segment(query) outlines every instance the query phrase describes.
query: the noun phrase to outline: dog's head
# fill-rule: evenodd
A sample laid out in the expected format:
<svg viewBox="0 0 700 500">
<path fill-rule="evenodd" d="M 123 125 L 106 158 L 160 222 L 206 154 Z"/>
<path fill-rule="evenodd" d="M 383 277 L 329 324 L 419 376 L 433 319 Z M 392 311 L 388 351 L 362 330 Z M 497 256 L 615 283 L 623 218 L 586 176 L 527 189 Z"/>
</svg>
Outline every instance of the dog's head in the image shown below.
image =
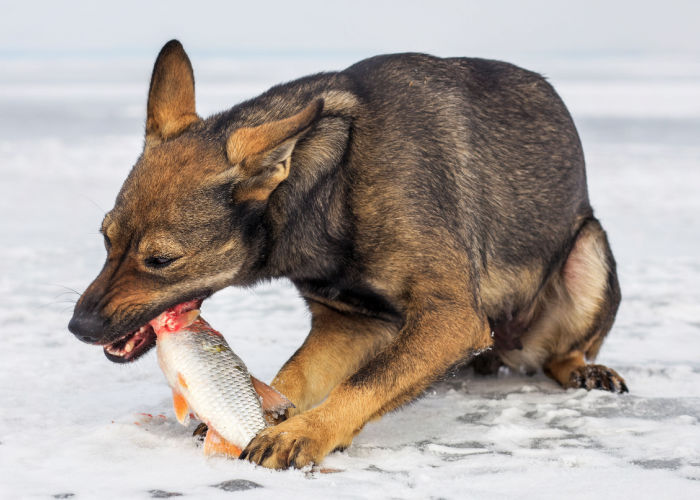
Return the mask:
<svg viewBox="0 0 700 500">
<path fill-rule="evenodd" d="M 169 307 L 194 299 L 202 299 L 228 285 L 245 282 L 245 276 L 260 258 L 262 242 L 260 234 L 263 215 L 271 194 L 289 176 L 292 155 L 298 140 L 308 132 L 319 118 L 323 107 L 323 99 L 312 100 L 281 119 L 246 122 L 212 126 L 212 119 L 202 120 L 195 112 L 194 78 L 190 61 L 179 42 L 173 40 L 164 46 L 155 63 L 148 98 L 145 147 L 119 193 L 114 207 L 105 217 L 101 227 L 107 251 L 106 263 L 98 276 L 79 299 L 68 328 L 82 341 L 105 346 L 107 357 L 116 362 L 133 361 L 155 344 L 155 335 L 147 323 Z"/>
</svg>

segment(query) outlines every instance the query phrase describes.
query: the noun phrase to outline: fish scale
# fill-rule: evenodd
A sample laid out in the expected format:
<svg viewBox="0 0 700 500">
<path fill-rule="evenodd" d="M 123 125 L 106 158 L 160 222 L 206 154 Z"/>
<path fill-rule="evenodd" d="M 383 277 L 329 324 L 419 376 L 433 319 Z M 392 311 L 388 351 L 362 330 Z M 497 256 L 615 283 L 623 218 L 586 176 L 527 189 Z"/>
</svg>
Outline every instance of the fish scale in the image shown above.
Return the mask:
<svg viewBox="0 0 700 500">
<path fill-rule="evenodd" d="M 157 344 L 158 359 L 161 368 L 170 386 L 178 389 L 196 415 L 228 441 L 243 449 L 260 430 L 267 426 L 263 413 L 260 398 L 253 387 L 247 368 L 244 363 L 230 348 L 223 337 L 214 330 L 201 317 L 186 328 L 159 338 Z"/>
</svg>

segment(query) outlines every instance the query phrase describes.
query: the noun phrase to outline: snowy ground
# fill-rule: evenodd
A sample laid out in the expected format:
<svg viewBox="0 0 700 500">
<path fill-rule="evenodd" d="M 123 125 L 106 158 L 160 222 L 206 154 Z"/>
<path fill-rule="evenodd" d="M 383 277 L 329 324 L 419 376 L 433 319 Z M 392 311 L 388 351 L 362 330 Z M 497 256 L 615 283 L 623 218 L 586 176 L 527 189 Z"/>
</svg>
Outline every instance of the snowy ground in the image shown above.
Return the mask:
<svg viewBox="0 0 700 500">
<path fill-rule="evenodd" d="M 70 289 L 82 290 L 97 273 L 104 257 L 98 225 L 140 150 L 150 60 L 72 61 L 0 60 L 0 288 L 2 344 L 0 351 L 0 498 L 150 498 L 170 492 L 198 498 L 238 497 L 359 498 L 567 498 L 700 498 L 700 59 L 636 57 L 598 59 L 528 58 L 516 61 L 547 74 L 570 106 L 580 130 L 588 160 L 591 198 L 608 232 L 618 260 L 624 298 L 617 322 L 598 359 L 626 376 L 631 393 L 620 396 L 599 392 L 563 391 L 542 375 L 529 377 L 504 372 L 490 379 L 462 373 L 437 384 L 418 402 L 367 426 L 347 451 L 329 456 L 323 464 L 341 472 L 295 471 L 273 472 L 242 462 L 204 458 L 186 430 L 174 420 L 167 386 L 152 353 L 130 367 L 109 363 L 98 348 L 79 343 L 66 329 L 76 295 Z M 309 319 L 292 287 L 282 282 L 250 290 L 224 290 L 205 304 L 206 317 L 222 331 L 256 376 L 268 380 L 305 337 Z M 205 115 L 256 94 L 273 83 L 318 70 L 343 67 L 350 59 L 196 61 L 199 111 Z M 242 493 L 228 491 L 258 485 Z"/>
</svg>

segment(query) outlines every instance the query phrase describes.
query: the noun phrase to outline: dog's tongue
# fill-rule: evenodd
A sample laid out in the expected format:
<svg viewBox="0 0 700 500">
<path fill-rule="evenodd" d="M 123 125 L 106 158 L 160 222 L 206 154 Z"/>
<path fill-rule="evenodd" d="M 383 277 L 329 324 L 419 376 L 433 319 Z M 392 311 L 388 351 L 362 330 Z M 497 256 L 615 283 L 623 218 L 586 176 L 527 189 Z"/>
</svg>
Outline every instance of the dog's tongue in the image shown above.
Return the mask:
<svg viewBox="0 0 700 500">
<path fill-rule="evenodd" d="M 188 326 L 198 318 L 200 313 L 199 308 L 201 304 L 201 300 L 197 299 L 191 301 L 185 302 L 168 309 L 155 318 L 150 323 L 157 336 L 161 336 L 165 334 L 177 332 L 179 330 Z"/>
</svg>

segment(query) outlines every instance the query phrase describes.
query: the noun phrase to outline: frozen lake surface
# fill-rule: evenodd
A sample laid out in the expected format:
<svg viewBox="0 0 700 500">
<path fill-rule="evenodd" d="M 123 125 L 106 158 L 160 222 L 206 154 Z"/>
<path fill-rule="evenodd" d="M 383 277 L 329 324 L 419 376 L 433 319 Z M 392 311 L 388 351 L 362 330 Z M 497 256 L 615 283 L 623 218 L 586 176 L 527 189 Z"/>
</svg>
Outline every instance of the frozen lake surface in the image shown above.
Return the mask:
<svg viewBox="0 0 700 500">
<path fill-rule="evenodd" d="M 317 470 L 273 472 L 242 462 L 203 457 L 188 429 L 177 424 L 171 408 L 170 391 L 152 353 L 130 366 L 109 363 L 98 348 L 80 343 L 66 330 L 76 296 L 94 277 L 105 259 L 98 227 L 141 148 L 147 86 L 152 60 L 70 61 L 0 60 L 0 285 L 2 344 L 0 351 L 0 498 L 151 498 L 170 492 L 196 498 L 260 497 L 333 498 L 700 498 L 700 130 L 700 59 L 637 56 L 624 58 L 526 59 L 513 61 L 546 74 L 569 105 L 580 132 L 587 158 L 590 193 L 596 213 L 606 227 L 618 262 L 623 298 L 617 321 L 598 358 L 625 376 L 631 393 L 622 396 L 579 390 L 563 391 L 542 374 L 532 377 L 506 372 L 486 379 L 467 372 L 448 375 L 416 402 L 365 427 L 348 450 L 330 455 L 322 465 L 339 471 L 325 474 Z M 256 376 L 267 381 L 303 341 L 310 320 L 293 288 L 283 281 L 250 290 L 230 289 L 220 292 L 203 306 L 207 319 L 220 330 Z M 208 115 L 261 92 L 271 84 L 321 70 L 343 68 L 351 59 L 252 60 L 194 59 L 200 115 Z"/>
</svg>

